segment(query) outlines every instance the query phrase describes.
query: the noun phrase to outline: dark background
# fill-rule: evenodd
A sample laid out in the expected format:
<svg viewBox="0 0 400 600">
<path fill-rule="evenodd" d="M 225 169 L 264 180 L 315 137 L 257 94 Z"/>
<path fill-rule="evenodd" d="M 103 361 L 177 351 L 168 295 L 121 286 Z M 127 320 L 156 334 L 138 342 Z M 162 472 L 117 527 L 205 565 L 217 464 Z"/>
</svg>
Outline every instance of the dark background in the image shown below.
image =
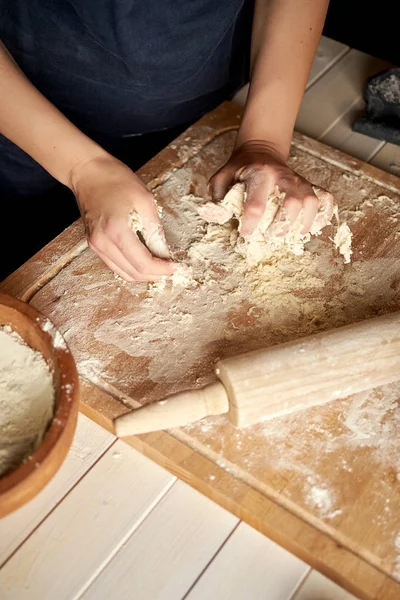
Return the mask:
<svg viewBox="0 0 400 600">
<path fill-rule="evenodd" d="M 331 0 L 323 34 L 358 50 L 390 62 L 400 67 L 400 41 L 399 22 L 400 4 L 395 0 L 377 0 L 373 2 L 354 0 Z"/>
</svg>

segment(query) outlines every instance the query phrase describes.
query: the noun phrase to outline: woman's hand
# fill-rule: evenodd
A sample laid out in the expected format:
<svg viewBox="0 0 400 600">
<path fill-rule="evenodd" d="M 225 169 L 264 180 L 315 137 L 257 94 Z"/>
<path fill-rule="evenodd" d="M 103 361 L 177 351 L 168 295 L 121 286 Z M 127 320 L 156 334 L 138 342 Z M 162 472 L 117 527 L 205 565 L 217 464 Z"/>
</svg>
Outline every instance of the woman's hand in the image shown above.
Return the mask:
<svg viewBox="0 0 400 600">
<path fill-rule="evenodd" d="M 90 248 L 95 251 L 110 269 L 127 281 L 152 281 L 164 276 L 173 275 L 175 265 L 169 260 L 170 255 L 154 198 L 150 192 L 137 176 L 123 163 L 111 156 L 106 155 L 89 161 L 75 168 L 71 174 L 70 186 L 76 197 L 85 226 Z M 132 217 L 142 225 L 142 235 L 148 248 L 142 243 L 132 226 Z"/>
<path fill-rule="evenodd" d="M 303 210 L 302 217 L 303 225 L 302 234 L 308 233 L 315 219 L 318 208 L 318 199 L 310 183 L 287 166 L 285 158 L 273 146 L 263 141 L 254 140 L 243 144 L 235 150 L 227 163 L 211 178 L 210 185 L 212 196 L 215 201 L 222 200 L 226 193 L 234 183 L 241 182 L 245 183 L 247 196 L 241 223 L 240 233 L 245 237 L 251 234 L 259 222 L 264 213 L 268 197 L 277 185 L 280 192 L 286 192 L 282 207 L 275 217 L 275 223 L 286 220 L 286 213 L 289 219 L 289 223 L 283 231 L 280 227 L 281 236 L 287 232 Z M 333 204 L 333 196 L 325 191 L 327 201 L 330 206 L 327 211 L 328 219 L 332 216 Z"/>
</svg>

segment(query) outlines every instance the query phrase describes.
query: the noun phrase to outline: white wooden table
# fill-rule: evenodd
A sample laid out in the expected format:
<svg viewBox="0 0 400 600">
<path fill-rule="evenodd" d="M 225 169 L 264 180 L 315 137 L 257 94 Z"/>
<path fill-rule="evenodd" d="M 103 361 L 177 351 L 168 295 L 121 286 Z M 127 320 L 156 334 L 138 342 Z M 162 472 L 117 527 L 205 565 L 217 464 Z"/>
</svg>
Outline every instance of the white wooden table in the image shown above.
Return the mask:
<svg viewBox="0 0 400 600">
<path fill-rule="evenodd" d="M 67 460 L 47 488 L 26 506 L 0 521 L 0 600 L 71 600 L 80 598 L 89 600 L 182 600 L 351 600 L 352 596 L 262 535 L 119 440 L 81 414 L 76 436 Z M 395 174 L 400 174 L 400 148 L 350 131 L 355 114 L 363 107 L 362 90 L 367 76 L 387 67 L 385 63 L 324 37 L 320 44 L 296 126 L 299 131 Z M 244 88 L 235 99 L 243 103 L 246 93 Z"/>
</svg>

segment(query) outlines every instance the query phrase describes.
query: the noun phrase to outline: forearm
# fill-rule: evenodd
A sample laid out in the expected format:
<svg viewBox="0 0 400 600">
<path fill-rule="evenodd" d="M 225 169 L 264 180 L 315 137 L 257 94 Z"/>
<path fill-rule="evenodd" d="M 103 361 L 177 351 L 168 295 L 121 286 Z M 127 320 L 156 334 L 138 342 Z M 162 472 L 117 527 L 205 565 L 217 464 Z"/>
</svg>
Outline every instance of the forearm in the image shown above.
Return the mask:
<svg viewBox="0 0 400 600">
<path fill-rule="evenodd" d="M 3 44 L 0 41 L 0 80 L 1 84 L 0 105 L 0 132 L 32 157 L 60 182 L 71 187 L 71 176 L 74 170 L 94 158 L 102 156 L 108 156 L 106 152 L 77 128 L 34 87 L 21 71 Z"/>
<path fill-rule="evenodd" d="M 304 92 L 308 76 L 321 34 L 325 18 L 329 0 L 256 0 L 252 39 L 250 87 L 244 115 L 235 146 L 239 146 L 247 141 L 254 140 L 266 141 L 286 159 L 288 155 L 295 122 Z"/>
</svg>

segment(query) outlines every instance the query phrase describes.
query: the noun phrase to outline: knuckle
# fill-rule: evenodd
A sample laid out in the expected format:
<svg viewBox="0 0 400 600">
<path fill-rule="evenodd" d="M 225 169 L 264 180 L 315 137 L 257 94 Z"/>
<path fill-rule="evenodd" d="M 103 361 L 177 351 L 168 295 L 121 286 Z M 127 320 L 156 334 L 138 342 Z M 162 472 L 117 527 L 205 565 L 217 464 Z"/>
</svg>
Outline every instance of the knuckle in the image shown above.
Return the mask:
<svg viewBox="0 0 400 600">
<path fill-rule="evenodd" d="M 237 172 L 238 177 L 243 181 L 254 178 L 265 172 L 267 168 L 266 166 L 259 162 L 253 162 L 244 166 Z"/>
<path fill-rule="evenodd" d="M 140 276 L 144 276 L 147 271 L 146 265 L 142 262 L 136 262 L 135 264 L 135 268 L 137 272 Z"/>
<path fill-rule="evenodd" d="M 246 203 L 244 210 L 245 216 L 253 218 L 257 218 L 262 216 L 265 210 L 266 203 L 261 201 L 262 200 L 253 200 L 253 201 Z"/>
<path fill-rule="evenodd" d="M 107 237 L 114 238 L 118 229 L 116 224 L 114 220 L 112 219 L 107 219 L 104 224 L 103 229 L 104 233 Z"/>
<path fill-rule="evenodd" d="M 88 240 L 88 244 L 91 249 L 95 251 L 99 250 L 100 252 L 104 247 L 104 238 L 100 231 L 94 231 L 89 235 Z"/>
<path fill-rule="evenodd" d="M 289 207 L 294 209 L 296 208 L 300 209 L 303 205 L 303 200 L 298 197 L 293 196 L 289 196 L 291 197 L 286 198 L 283 203 L 284 207 L 287 208 Z"/>
</svg>

